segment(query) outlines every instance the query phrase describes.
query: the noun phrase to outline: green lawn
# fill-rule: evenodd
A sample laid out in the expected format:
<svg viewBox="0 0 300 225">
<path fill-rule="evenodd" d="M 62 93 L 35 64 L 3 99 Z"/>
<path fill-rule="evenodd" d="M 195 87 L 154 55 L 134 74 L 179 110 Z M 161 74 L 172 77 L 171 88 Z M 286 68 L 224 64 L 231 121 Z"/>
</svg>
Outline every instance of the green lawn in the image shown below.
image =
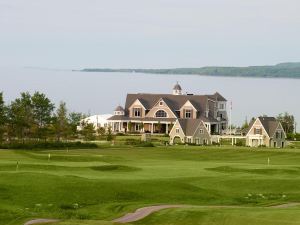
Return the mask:
<svg viewBox="0 0 300 225">
<path fill-rule="evenodd" d="M 232 147 L 195 147 L 176 146 L 174 147 L 138 148 L 126 147 L 113 147 L 95 150 L 82 150 L 24 151 L 0 150 L 0 224 L 16 225 L 33 218 L 59 218 L 63 220 L 58 225 L 112 225 L 111 220 L 142 206 L 158 204 L 186 204 L 198 206 L 227 205 L 243 206 L 239 208 L 221 208 L 195 207 L 163 210 L 133 224 L 158 224 L 191 225 L 200 224 L 211 225 L 228 224 L 232 225 L 247 224 L 263 225 L 300 224 L 300 207 L 285 208 L 283 209 L 267 208 L 267 206 L 288 202 L 300 202 L 300 148 L 282 150 L 261 148 L 255 149 Z M 270 165 L 266 164 L 270 158 Z M 51 154 L 50 161 L 47 157 Z M 19 166 L 17 171 L 17 161 Z"/>
</svg>

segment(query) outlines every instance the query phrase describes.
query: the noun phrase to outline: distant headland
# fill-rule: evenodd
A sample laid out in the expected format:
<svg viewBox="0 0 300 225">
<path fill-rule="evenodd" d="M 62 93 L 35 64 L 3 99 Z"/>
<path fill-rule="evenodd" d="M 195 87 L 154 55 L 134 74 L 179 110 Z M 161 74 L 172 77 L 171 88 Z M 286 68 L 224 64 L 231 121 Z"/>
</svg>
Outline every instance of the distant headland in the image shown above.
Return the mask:
<svg viewBox="0 0 300 225">
<path fill-rule="evenodd" d="M 274 78 L 300 78 L 300 62 L 290 62 L 286 63 L 280 63 L 275 65 L 265 66 L 259 66 L 237 67 L 224 67 L 214 66 L 194 68 L 181 68 L 159 69 L 121 69 L 99 68 L 86 68 L 79 71 L 86 72 L 116 72 L 137 73 L 160 74 L 177 74 L 200 75 L 214 76 L 237 77 L 251 77 Z"/>
</svg>

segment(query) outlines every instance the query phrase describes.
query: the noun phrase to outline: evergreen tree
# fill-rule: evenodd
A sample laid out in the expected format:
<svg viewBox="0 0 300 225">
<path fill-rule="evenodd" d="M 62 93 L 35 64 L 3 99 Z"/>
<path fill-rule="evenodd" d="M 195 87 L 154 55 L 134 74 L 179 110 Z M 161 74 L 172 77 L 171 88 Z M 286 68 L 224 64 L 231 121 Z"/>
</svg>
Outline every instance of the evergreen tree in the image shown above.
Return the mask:
<svg viewBox="0 0 300 225">
<path fill-rule="evenodd" d="M 92 141 L 90 140 L 95 140 L 95 135 L 96 133 L 94 125 L 92 123 L 82 122 L 81 127 L 82 128 L 80 134 L 81 132 L 81 134 L 85 140 Z"/>
<path fill-rule="evenodd" d="M 57 141 L 61 141 L 62 138 L 66 138 L 68 133 L 69 127 L 67 115 L 67 111 L 66 104 L 65 102 L 60 102 L 59 106 L 53 118 L 53 128 Z"/>
<path fill-rule="evenodd" d="M 104 127 L 99 127 L 97 130 L 97 134 L 101 136 L 104 136 L 106 131 Z"/>
<path fill-rule="evenodd" d="M 82 113 L 71 112 L 68 117 L 69 125 L 69 133 L 72 137 L 76 137 L 77 133 L 78 133 L 77 128 L 80 124 L 80 122 L 84 116 Z"/>
</svg>

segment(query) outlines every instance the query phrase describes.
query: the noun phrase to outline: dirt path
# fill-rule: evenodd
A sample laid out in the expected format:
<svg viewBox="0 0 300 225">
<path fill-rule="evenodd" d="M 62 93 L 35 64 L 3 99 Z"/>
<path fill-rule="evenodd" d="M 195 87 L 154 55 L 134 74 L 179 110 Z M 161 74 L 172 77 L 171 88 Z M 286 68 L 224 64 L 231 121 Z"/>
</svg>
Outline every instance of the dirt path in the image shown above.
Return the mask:
<svg viewBox="0 0 300 225">
<path fill-rule="evenodd" d="M 30 225 L 39 224 L 54 223 L 60 221 L 56 219 L 33 219 L 35 220 L 31 220 L 25 223 L 24 225 Z"/>
<path fill-rule="evenodd" d="M 140 208 L 135 211 L 136 212 L 126 214 L 126 215 L 117 219 L 113 220 L 113 222 L 124 223 L 132 222 L 140 220 L 155 212 L 159 211 L 163 209 L 174 208 L 178 208 L 187 207 L 187 205 L 159 205 L 155 206 L 152 206 Z"/>
<path fill-rule="evenodd" d="M 251 206 L 237 206 L 223 205 L 207 206 L 187 205 L 160 205 L 156 206 L 153 206 L 145 207 L 138 209 L 134 212 L 133 213 L 129 213 L 121 217 L 114 220 L 112 221 L 114 222 L 123 223 L 127 223 L 137 221 L 142 219 L 148 216 L 153 213 L 164 209 L 175 208 L 188 208 L 192 207 L 197 208 L 251 208 Z M 300 203 L 288 203 L 284 204 L 267 207 L 264 208 L 287 208 L 291 207 L 298 206 L 300 205 Z"/>
<path fill-rule="evenodd" d="M 251 206 L 241 206 L 219 205 L 204 206 L 190 205 L 155 205 L 157 206 L 152 206 L 140 208 L 136 210 L 136 211 L 132 213 L 128 213 L 123 216 L 112 221 L 112 222 L 121 223 L 127 223 L 137 221 L 142 219 L 148 216 L 153 213 L 164 209 L 177 208 L 192 208 L 190 207 L 197 208 L 251 208 Z M 54 223 L 60 221 L 56 219 L 35 219 L 27 222 L 23 225 L 33 225 L 37 224 Z M 300 206 L 300 203 L 286 203 L 284 204 L 271 206 L 269 207 L 262 207 L 265 208 L 288 208 L 298 206 Z"/>
<path fill-rule="evenodd" d="M 284 204 L 272 206 L 269 208 L 287 208 L 291 207 L 300 206 L 300 203 L 286 203 Z"/>
</svg>

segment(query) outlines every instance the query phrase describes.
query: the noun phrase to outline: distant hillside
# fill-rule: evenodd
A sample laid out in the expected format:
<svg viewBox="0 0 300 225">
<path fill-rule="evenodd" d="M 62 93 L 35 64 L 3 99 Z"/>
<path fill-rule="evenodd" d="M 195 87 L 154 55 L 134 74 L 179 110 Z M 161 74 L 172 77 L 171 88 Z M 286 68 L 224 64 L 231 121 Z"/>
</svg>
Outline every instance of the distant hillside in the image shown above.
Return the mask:
<svg viewBox="0 0 300 225">
<path fill-rule="evenodd" d="M 232 77 L 236 76 L 245 77 L 262 77 L 285 78 L 300 78 L 300 63 L 282 63 L 272 66 L 260 66 L 238 67 L 212 67 L 190 68 L 185 68 L 163 69 L 101 69 L 93 68 L 80 70 L 86 72 L 125 72 L 134 73 L 132 72 L 140 73 L 163 74 L 189 74 L 200 75 L 221 76 L 225 76 Z"/>
</svg>

